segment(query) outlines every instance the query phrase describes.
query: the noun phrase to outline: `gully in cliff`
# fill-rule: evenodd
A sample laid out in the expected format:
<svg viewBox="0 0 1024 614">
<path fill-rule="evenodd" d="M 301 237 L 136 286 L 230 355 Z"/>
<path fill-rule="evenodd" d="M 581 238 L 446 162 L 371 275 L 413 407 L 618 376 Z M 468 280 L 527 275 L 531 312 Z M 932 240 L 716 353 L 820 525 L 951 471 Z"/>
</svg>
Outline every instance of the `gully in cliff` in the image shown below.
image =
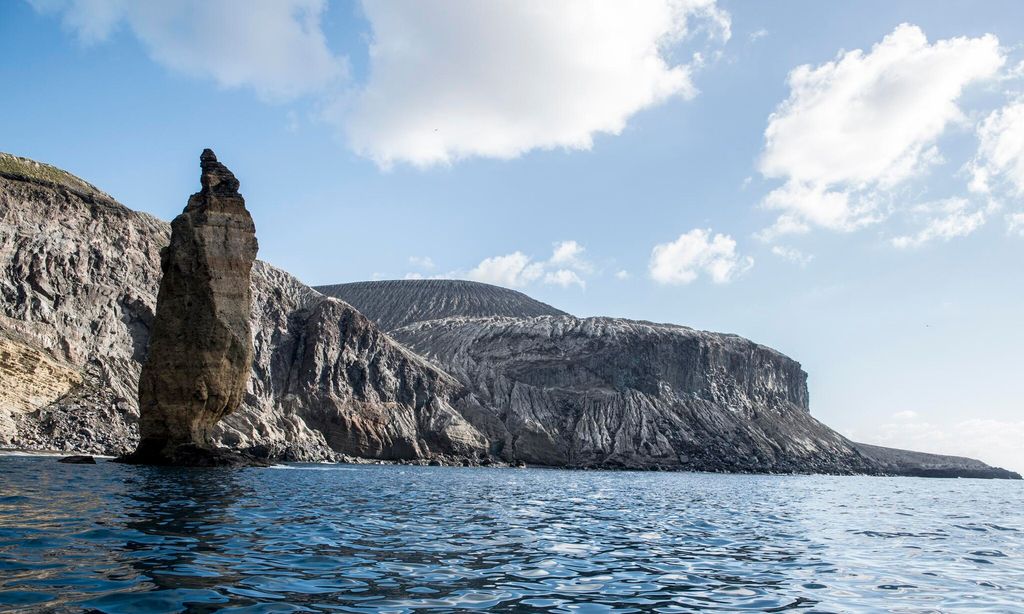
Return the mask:
<svg viewBox="0 0 1024 614">
<path fill-rule="evenodd" d="M 119 460 L 131 463 L 205 466 L 252 464 L 252 459 L 211 445 L 211 430 L 217 422 L 240 407 L 253 356 L 250 322 L 250 272 L 258 250 L 254 224 L 240 193 L 238 181 L 208 148 L 201 154 L 201 191 L 191 196 L 184 211 L 173 220 L 170 244 L 161 253 L 162 278 L 158 295 L 155 320 L 139 384 L 140 444 L 134 453 Z"/>
</svg>

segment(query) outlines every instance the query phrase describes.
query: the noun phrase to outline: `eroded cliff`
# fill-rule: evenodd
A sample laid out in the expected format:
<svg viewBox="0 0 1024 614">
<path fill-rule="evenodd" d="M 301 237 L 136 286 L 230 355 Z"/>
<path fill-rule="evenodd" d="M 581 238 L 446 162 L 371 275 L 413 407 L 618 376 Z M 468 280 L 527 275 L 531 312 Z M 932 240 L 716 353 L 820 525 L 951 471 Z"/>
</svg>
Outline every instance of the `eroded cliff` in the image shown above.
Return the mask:
<svg viewBox="0 0 1024 614">
<path fill-rule="evenodd" d="M 574 318 L 520 294 L 487 286 L 449 282 L 394 281 L 386 294 L 373 281 L 346 295 L 357 305 L 326 297 L 284 272 L 256 260 L 251 281 L 252 368 L 240 409 L 213 427 L 213 441 L 272 460 L 338 460 L 351 456 L 392 459 L 503 459 L 553 465 L 764 471 L 902 473 L 914 475 L 941 466 L 940 474 L 1014 478 L 1015 474 L 969 461 L 857 446 L 815 420 L 808 411 L 806 376 L 796 361 L 742 338 L 674 326 L 607 318 Z M 6 155 L 0 163 L 0 333 L 15 344 L 0 354 L 0 374 L 23 386 L 17 402 L 0 405 L 0 445 L 110 454 L 125 454 L 138 442 L 138 408 L 135 392 L 154 320 L 161 250 L 170 241 L 167 223 L 125 208 L 94 187 L 55 168 Z M 356 309 L 362 307 L 390 325 L 397 342 Z"/>
<path fill-rule="evenodd" d="M 169 224 L 146 214 L 132 211 L 75 177 L 50 170 L 41 178 L 37 170 L 54 168 L 7 155 L 0 173 L 0 329 L 24 346 L 60 368 L 60 378 L 32 371 L 59 393 L 9 407 L 0 407 L 0 424 L 8 446 L 119 455 L 134 450 L 139 438 L 137 388 L 153 324 L 160 277 L 160 250 L 170 242 Z M 301 460 L 337 460 L 347 455 L 377 458 L 428 458 L 441 455 L 477 455 L 485 450 L 483 437 L 451 406 L 462 387 L 449 376 L 391 340 L 348 304 L 321 295 L 283 272 L 257 260 L 252 270 L 251 324 L 254 343 L 252 368 L 239 411 L 212 428 L 214 441 L 272 459 Z M 61 395 L 59 379 L 81 378 Z"/>
</svg>

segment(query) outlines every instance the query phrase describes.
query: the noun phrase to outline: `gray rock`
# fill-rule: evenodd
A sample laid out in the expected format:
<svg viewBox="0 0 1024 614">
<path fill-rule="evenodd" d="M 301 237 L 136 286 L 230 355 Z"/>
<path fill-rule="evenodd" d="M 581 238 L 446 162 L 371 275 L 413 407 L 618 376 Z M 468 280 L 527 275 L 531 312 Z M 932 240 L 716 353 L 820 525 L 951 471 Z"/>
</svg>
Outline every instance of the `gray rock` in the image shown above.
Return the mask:
<svg viewBox="0 0 1024 614">
<path fill-rule="evenodd" d="M 436 280 L 402 280 L 359 282 L 314 287 L 320 292 L 358 306 L 359 310 L 387 332 L 414 322 L 456 316 L 482 317 L 491 316 L 509 316 L 530 317 L 548 315 L 569 315 L 564 312 L 516 291 L 487 284 L 463 280 L 440 279 Z"/>
<path fill-rule="evenodd" d="M 547 465 L 632 468 L 663 467 L 735 471 L 772 471 L 867 472 L 873 468 L 847 440 L 813 418 L 809 413 L 806 376 L 799 364 L 775 351 L 736 336 L 696 331 L 685 327 L 619 319 L 549 316 L 532 318 L 449 318 L 420 322 L 392 331 L 393 337 L 452 373 L 472 391 L 456 407 L 491 441 L 491 452 L 507 460 Z"/>
<path fill-rule="evenodd" d="M 253 365 L 241 408 L 212 428 L 215 443 L 263 458 L 308 461 L 371 462 L 367 458 L 476 465 L 522 464 L 727 471 L 918 473 L 978 475 L 972 460 L 925 466 L 915 454 L 891 450 L 891 459 L 851 442 L 816 421 L 808 412 L 806 377 L 798 363 L 745 339 L 673 326 L 606 318 L 577 319 L 499 288 L 474 298 L 476 284 L 394 282 L 383 295 L 373 281 L 345 296 L 386 322 L 402 325 L 388 330 L 423 356 L 395 341 L 348 303 L 323 296 L 286 273 L 257 260 L 251 272 Z M 138 442 L 138 409 L 135 392 L 154 320 L 161 248 L 169 242 L 168 224 L 125 208 L 95 188 L 54 168 L 18 158 L 0 156 L 0 333 L 17 343 L 9 356 L 33 356 L 35 367 L 4 370 L 0 352 L 0 376 L 32 383 L 13 405 L 0 407 L 0 444 L 29 449 L 56 449 L 119 455 Z"/>
<path fill-rule="evenodd" d="M 139 442 L 137 388 L 154 321 L 160 275 L 160 251 L 170 240 L 169 225 L 149 215 L 129 210 L 78 179 L 50 172 L 44 179 L 34 176 L 38 163 L 8 155 L 6 171 L 0 172 L 0 333 L 47 359 L 34 362 L 47 372 L 33 371 L 35 389 L 54 391 L 0 411 L 5 446 L 29 449 L 55 449 L 122 456 Z M 357 457 L 414 458 L 475 453 L 486 449 L 485 439 L 452 406 L 462 387 L 457 381 L 389 338 L 348 304 L 322 295 L 280 270 L 257 260 L 252 269 L 251 325 L 254 354 L 241 408 L 212 428 L 211 436 L 216 444 L 272 459 L 331 461 Z M 62 381 L 79 381 L 64 392 Z"/>
<path fill-rule="evenodd" d="M 990 466 L 978 460 L 963 457 L 916 452 L 860 443 L 854 443 L 856 449 L 877 464 L 882 472 L 897 475 L 919 477 L 963 477 L 989 479 L 1022 479 L 1020 474 L 1004 469 Z"/>
</svg>

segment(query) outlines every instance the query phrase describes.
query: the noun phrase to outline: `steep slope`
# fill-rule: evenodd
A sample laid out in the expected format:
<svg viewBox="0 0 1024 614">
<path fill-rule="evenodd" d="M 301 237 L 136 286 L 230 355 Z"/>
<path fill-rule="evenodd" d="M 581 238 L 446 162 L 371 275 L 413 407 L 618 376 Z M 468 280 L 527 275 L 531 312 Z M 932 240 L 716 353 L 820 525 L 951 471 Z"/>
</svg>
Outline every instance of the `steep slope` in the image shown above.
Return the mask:
<svg viewBox="0 0 1024 614">
<path fill-rule="evenodd" d="M 562 313 L 539 314 L 508 300 L 496 301 L 494 295 L 513 298 L 523 306 L 522 294 L 482 284 L 414 280 L 325 286 L 360 309 L 383 317 L 382 323 L 408 322 L 390 331 L 394 337 L 457 376 L 472 392 L 456 407 L 489 438 L 493 454 L 543 464 L 748 470 L 861 472 L 943 477 L 1019 478 L 1018 474 L 971 459 L 925 454 L 850 442 L 809 415 L 805 374 L 797 363 L 770 349 L 735 336 L 703 332 L 677 326 L 608 318 L 577 319 Z M 471 314 L 461 314 L 451 304 L 475 306 Z M 454 285 L 461 283 L 458 302 L 450 300 Z"/>
<path fill-rule="evenodd" d="M 494 453 L 535 463 L 581 466 L 692 468 L 700 470 L 870 472 L 873 468 L 848 441 L 809 415 L 805 374 L 798 363 L 774 351 L 736 336 L 696 331 L 685 327 L 607 318 L 578 319 L 568 315 L 531 318 L 450 318 L 416 323 L 391 332 L 396 339 L 432 360 L 466 383 L 474 392 L 458 407 L 492 442 Z"/>
<path fill-rule="evenodd" d="M 251 277 L 254 359 L 243 408 L 217 425 L 218 442 L 276 460 L 333 460 L 345 455 L 391 459 L 495 456 L 550 465 L 699 469 L 741 471 L 822 471 L 982 477 L 1020 477 L 975 461 L 853 444 L 809 415 L 805 375 L 799 364 L 770 349 L 735 336 L 695 331 L 684 327 L 608 318 L 577 319 L 516 293 L 480 284 L 393 282 L 391 287 L 372 282 L 347 296 L 388 322 L 405 324 L 386 334 L 347 302 L 323 296 L 286 273 L 257 260 Z M 168 243 L 169 225 L 151 216 L 129 210 L 89 184 L 52 167 L 7 155 L 0 157 L 0 391 L 0 445 L 117 454 L 131 450 L 138 440 L 137 384 L 153 321 L 161 248 Z M 386 286 L 392 289 L 385 297 L 374 294 Z M 451 316 L 465 311 L 486 317 Z"/>
<path fill-rule="evenodd" d="M 152 323 L 159 276 L 159 250 L 169 242 L 169 225 L 151 216 L 129 210 L 95 188 L 54 168 L 5 154 L 0 172 L 0 328 L 13 350 L 0 354 L 0 378 L 28 382 L 46 394 L 22 394 L 29 402 L 0 404 L 0 443 L 13 446 L 55 448 L 116 455 L 134 447 L 137 441 L 137 385 Z M 252 325 L 256 355 L 242 410 L 217 426 L 220 442 L 274 458 L 329 460 L 344 454 L 375 458 L 423 458 L 441 454 L 474 456 L 485 448 L 484 438 L 453 409 L 452 402 L 463 392 L 460 383 L 394 342 L 348 304 L 323 296 L 281 271 L 258 261 L 254 267 Z M 61 388 L 68 379 L 77 380 L 71 387 Z"/>
<path fill-rule="evenodd" d="M 385 330 L 392 330 L 414 322 L 457 316 L 477 317 L 484 316 L 507 316 L 526 317 L 568 315 L 564 312 L 516 291 L 492 285 L 470 281 L 469 280 L 405 280 L 373 281 L 321 286 L 314 288 L 323 293 L 350 303 Z"/>
</svg>

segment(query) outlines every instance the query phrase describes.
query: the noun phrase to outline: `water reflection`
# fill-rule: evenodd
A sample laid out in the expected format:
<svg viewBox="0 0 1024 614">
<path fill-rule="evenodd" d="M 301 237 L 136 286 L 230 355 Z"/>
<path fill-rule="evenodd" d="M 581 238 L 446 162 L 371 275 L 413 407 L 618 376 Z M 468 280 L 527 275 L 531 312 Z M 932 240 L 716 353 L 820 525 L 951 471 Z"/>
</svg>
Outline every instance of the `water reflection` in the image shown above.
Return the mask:
<svg viewBox="0 0 1024 614">
<path fill-rule="evenodd" d="M 135 467 L 121 481 L 122 487 L 113 504 L 121 506 L 119 534 L 125 538 L 124 544 L 109 554 L 121 564 L 104 575 L 111 582 L 132 582 L 132 590 L 104 596 L 84 604 L 107 612 L 136 612 L 144 609 L 172 611 L 183 606 L 224 603 L 230 601 L 219 593 L 218 586 L 235 584 L 242 575 L 233 570 L 235 561 L 228 553 L 232 537 L 228 527 L 240 526 L 230 510 L 238 501 L 253 494 L 240 482 L 238 472 L 220 469 L 187 470 L 175 468 Z"/>
<path fill-rule="evenodd" d="M 927 603 L 941 610 L 965 603 L 1003 610 L 1020 595 L 1024 556 L 1019 485 L 969 481 L 950 482 L 816 477 L 731 476 L 393 467 L 311 467 L 240 471 L 159 469 L 113 465 L 61 466 L 48 460 L 0 458 L 5 489 L 0 501 L 0 603 L 18 607 L 91 608 L 104 612 L 169 611 L 264 611 L 270 607 L 355 611 L 480 608 L 569 610 L 578 607 L 619 610 L 778 609 L 814 607 L 829 610 Z"/>
</svg>

